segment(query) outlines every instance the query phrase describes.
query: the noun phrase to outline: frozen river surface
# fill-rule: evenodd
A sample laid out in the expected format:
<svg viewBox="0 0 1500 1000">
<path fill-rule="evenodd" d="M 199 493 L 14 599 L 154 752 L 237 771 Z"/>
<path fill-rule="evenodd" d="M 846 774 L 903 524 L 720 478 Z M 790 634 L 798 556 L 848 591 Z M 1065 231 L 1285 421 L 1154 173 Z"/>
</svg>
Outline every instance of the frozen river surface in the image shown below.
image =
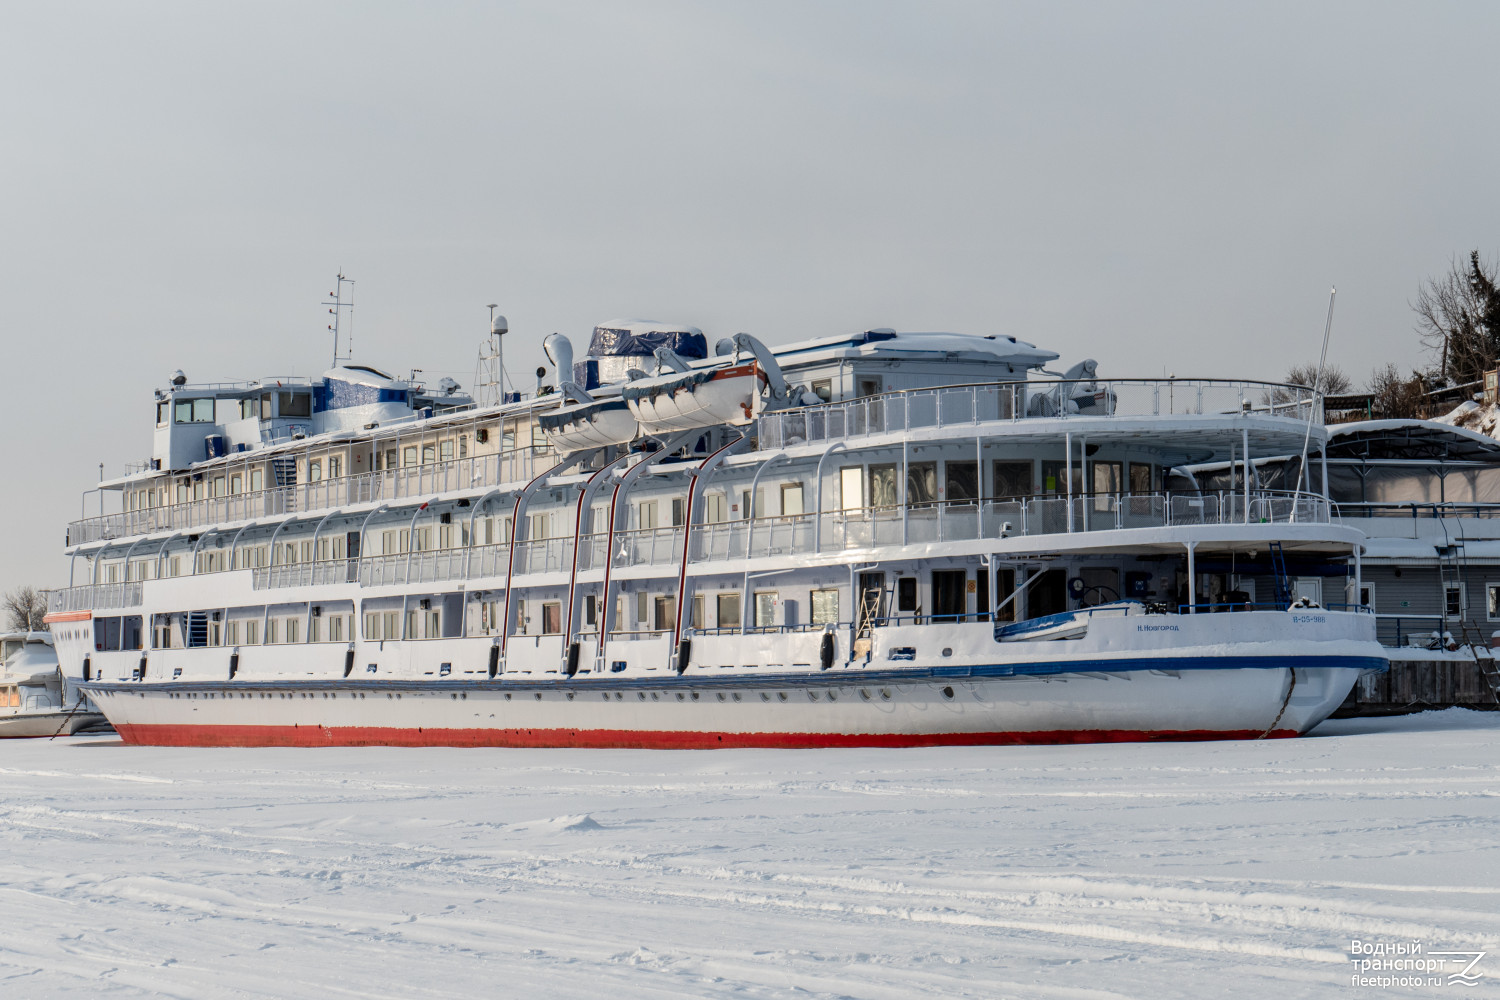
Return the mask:
<svg viewBox="0 0 1500 1000">
<path fill-rule="evenodd" d="M 1155 745 L 792 751 L 682 751 L 134 748 L 107 737 L 0 743 L 0 996 L 389 998 L 466 997 L 862 997 L 1268 997 L 1500 996 L 1500 715 L 1452 711 L 1403 719 L 1332 721 L 1304 740 Z M 1350 942 L 1421 942 L 1427 950 L 1488 950 L 1477 987 L 1351 987 Z"/>
</svg>

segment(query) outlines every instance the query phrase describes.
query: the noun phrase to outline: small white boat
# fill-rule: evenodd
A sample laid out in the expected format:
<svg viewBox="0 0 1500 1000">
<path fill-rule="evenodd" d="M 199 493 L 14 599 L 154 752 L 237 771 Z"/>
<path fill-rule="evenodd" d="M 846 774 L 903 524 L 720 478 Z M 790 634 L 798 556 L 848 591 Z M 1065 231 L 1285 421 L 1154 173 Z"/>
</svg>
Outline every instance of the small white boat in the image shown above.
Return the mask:
<svg viewBox="0 0 1500 1000">
<path fill-rule="evenodd" d="M 995 631 L 995 640 L 1003 642 L 1078 639 L 1086 634 L 1093 617 L 1117 617 L 1146 613 L 1141 601 L 1119 601 L 1063 613 L 1044 616 L 997 627 Z"/>
<path fill-rule="evenodd" d="M 71 734 L 87 728 L 105 725 L 105 720 L 82 691 L 67 683 L 61 672 L 50 634 L 43 632 L 16 632 L 0 635 L 3 646 L 3 671 L 0 675 L 0 738 L 47 737 Z"/>
<path fill-rule="evenodd" d="M 623 388 L 624 397 L 644 433 L 661 434 L 725 425 L 742 426 L 750 424 L 758 415 L 760 389 L 768 379 L 757 363 L 752 361 L 719 368 L 696 370 L 634 381 Z"/>
<path fill-rule="evenodd" d="M 627 403 L 620 397 L 586 402 L 564 407 L 552 413 L 542 414 L 538 419 L 550 445 L 562 454 L 594 448 L 629 443 L 638 435 L 639 427 Z"/>
</svg>

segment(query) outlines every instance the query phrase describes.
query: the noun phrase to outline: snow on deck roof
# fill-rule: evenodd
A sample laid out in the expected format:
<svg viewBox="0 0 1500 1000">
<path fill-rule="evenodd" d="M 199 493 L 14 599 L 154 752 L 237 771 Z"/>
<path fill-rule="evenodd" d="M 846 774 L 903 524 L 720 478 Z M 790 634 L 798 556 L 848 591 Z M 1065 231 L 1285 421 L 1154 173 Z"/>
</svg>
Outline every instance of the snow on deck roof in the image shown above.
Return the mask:
<svg viewBox="0 0 1500 1000">
<path fill-rule="evenodd" d="M 1437 421 L 1413 419 L 1382 419 L 1327 425 L 1329 457 L 1374 457 L 1489 460 L 1500 460 L 1500 441 L 1479 432 Z M 1372 454 L 1377 450 L 1386 454 Z"/>
<path fill-rule="evenodd" d="M 812 339 L 772 348 L 776 358 L 791 361 L 806 361 L 811 359 L 791 356 L 824 351 L 830 356 L 942 355 L 980 355 L 1028 367 L 1038 367 L 1058 358 L 1059 354 L 1009 336 L 983 336 L 945 332 L 899 332 L 882 328 L 854 335 Z"/>
</svg>

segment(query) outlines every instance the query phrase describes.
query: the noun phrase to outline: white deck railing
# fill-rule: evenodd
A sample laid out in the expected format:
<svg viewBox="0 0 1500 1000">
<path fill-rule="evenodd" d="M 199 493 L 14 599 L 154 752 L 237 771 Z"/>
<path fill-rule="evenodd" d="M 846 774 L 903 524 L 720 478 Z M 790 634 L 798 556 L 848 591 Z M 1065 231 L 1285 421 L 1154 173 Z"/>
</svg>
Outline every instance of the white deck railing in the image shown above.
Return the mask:
<svg viewBox="0 0 1500 1000">
<path fill-rule="evenodd" d="M 1045 417 L 1112 417 L 1256 413 L 1305 421 L 1311 415 L 1316 422 L 1322 422 L 1322 401 L 1311 388 L 1253 381 L 1166 379 L 1144 380 L 1005 382 L 891 392 L 859 399 L 775 412 L 758 417 L 757 433 L 761 450 L 934 428 L 961 427 Z"/>
<path fill-rule="evenodd" d="M 415 497 L 427 497 L 438 493 L 528 481 L 554 458 L 525 449 L 500 454 L 406 467 L 157 507 L 104 515 L 71 522 L 67 532 L 67 545 L 159 532 L 198 528 Z"/>
</svg>

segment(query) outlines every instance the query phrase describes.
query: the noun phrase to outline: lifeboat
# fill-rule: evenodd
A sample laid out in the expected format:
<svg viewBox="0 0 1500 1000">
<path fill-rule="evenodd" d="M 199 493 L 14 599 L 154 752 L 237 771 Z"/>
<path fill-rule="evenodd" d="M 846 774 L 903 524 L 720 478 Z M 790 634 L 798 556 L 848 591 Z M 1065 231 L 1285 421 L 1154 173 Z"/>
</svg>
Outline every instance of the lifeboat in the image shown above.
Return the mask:
<svg viewBox="0 0 1500 1000">
<path fill-rule="evenodd" d="M 622 394 L 644 434 L 661 434 L 722 425 L 747 425 L 755 418 L 762 386 L 767 382 L 767 377 L 755 361 L 723 367 L 691 371 L 638 380 L 625 386 Z"/>
<path fill-rule="evenodd" d="M 626 402 L 617 398 L 577 403 L 539 416 L 539 422 L 551 446 L 564 454 L 587 449 L 627 443 L 636 437 L 638 430 L 637 422 Z"/>
</svg>

